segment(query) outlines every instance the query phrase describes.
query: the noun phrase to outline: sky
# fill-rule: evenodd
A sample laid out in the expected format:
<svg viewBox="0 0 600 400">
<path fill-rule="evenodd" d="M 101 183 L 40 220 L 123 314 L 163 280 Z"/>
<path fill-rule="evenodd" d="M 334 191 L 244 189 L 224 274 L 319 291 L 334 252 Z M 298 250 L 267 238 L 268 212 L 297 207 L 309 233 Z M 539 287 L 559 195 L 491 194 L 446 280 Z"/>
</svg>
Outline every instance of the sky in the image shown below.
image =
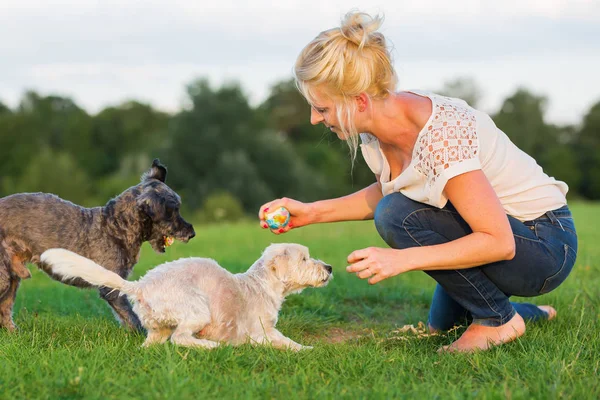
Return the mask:
<svg viewBox="0 0 600 400">
<path fill-rule="evenodd" d="M 338 26 L 343 15 L 353 9 L 384 15 L 385 19 L 381 29 L 392 46 L 392 53 L 399 80 L 399 89 L 438 90 L 448 81 L 461 77 L 473 78 L 481 89 L 483 96 L 478 108 L 491 113 L 496 112 L 504 99 L 521 87 L 548 98 L 546 121 L 559 124 L 577 124 L 594 103 L 600 101 L 600 0 L 409 0 L 356 1 L 352 0 L 260 0 L 244 1 L 222 0 L 128 0 L 106 1 L 76 0 L 0 0 L 0 101 L 15 108 L 25 90 L 70 97 L 91 114 L 131 99 L 148 103 L 161 110 L 175 112 L 186 105 L 186 85 L 198 78 L 208 78 L 215 87 L 229 81 L 238 81 L 254 105 L 266 98 L 272 85 L 292 76 L 292 68 L 299 51 L 321 31 Z"/>
</svg>

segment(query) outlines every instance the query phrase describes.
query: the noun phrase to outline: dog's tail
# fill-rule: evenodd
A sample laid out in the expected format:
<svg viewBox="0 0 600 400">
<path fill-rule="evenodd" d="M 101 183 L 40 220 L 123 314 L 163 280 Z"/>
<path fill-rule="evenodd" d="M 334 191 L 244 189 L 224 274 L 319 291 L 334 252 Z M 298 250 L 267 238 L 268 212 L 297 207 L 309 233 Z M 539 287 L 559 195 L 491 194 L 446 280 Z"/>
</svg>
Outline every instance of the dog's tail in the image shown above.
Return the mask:
<svg viewBox="0 0 600 400">
<path fill-rule="evenodd" d="M 54 274 L 61 276 L 63 281 L 76 278 L 82 279 L 94 286 L 104 286 L 109 288 L 116 289 L 125 294 L 129 295 L 133 295 L 137 294 L 137 286 L 136 282 L 130 282 L 124 279 L 117 274 L 100 266 L 93 261 L 87 258 L 65 249 L 56 248 L 47 250 L 41 255 L 40 260 L 48 266 Z"/>
</svg>

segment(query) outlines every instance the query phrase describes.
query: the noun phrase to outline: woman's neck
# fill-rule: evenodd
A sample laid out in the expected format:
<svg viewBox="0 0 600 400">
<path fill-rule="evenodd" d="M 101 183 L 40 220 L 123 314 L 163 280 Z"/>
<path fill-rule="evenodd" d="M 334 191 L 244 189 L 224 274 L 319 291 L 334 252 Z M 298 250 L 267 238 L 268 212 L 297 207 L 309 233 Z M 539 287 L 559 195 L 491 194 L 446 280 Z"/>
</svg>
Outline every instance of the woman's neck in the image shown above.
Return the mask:
<svg viewBox="0 0 600 400">
<path fill-rule="evenodd" d="M 383 149 L 395 154 L 402 159 L 406 160 L 410 160 L 418 136 L 431 114 L 431 104 L 429 100 L 423 97 L 415 95 L 411 93 L 401 92 L 394 93 L 384 99 L 373 101 L 370 122 L 368 128 L 370 133 L 376 137 L 380 143 Z"/>
</svg>

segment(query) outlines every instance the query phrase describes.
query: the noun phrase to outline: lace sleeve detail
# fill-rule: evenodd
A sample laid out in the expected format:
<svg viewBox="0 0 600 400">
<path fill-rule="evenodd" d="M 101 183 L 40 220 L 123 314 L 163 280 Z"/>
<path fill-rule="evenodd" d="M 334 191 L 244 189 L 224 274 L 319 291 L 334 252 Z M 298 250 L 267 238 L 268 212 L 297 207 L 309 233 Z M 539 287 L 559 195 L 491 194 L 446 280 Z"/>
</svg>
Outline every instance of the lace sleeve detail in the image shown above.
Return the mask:
<svg viewBox="0 0 600 400">
<path fill-rule="evenodd" d="M 476 116 L 469 107 L 451 102 L 440 96 L 435 104 L 430 124 L 426 127 L 428 131 L 423 133 L 417 142 L 417 147 L 418 160 L 415 166 L 417 171 L 426 177 L 426 182 L 432 203 L 444 206 L 447 200 L 443 195 L 443 190 L 448 180 L 460 174 L 482 168 L 479 159 L 479 146 Z"/>
</svg>

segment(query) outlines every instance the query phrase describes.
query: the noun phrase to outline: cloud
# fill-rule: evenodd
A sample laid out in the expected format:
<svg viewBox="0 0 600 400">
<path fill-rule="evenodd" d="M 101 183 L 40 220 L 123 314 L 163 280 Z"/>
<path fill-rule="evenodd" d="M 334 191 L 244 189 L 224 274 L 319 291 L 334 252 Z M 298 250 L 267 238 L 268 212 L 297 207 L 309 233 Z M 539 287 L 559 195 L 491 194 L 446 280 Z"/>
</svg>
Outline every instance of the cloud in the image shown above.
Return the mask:
<svg viewBox="0 0 600 400">
<path fill-rule="evenodd" d="M 127 98 L 146 99 L 159 107 L 175 110 L 181 103 L 186 84 L 196 77 L 206 76 L 217 82 L 239 79 L 255 103 L 263 99 L 271 83 L 291 76 L 292 65 L 301 48 L 321 30 L 338 25 L 342 15 L 353 6 L 346 1 L 273 1 L 258 0 L 245 4 L 239 1 L 225 0 L 211 3 L 187 0 L 100 1 L 82 0 L 58 1 L 4 0 L 0 5 L 0 44 L 1 64 L 0 97 L 14 105 L 25 88 L 68 94 L 92 111 Z M 522 85 L 533 84 L 544 93 L 550 93 L 559 110 L 570 110 L 584 102 L 591 102 L 596 94 L 588 91 L 579 99 L 567 87 L 589 86 L 600 69 L 600 60 L 593 54 L 600 54 L 600 2 L 589 0 L 508 0 L 503 2 L 472 0 L 422 0 L 416 1 L 380 1 L 378 5 L 364 10 L 372 13 L 383 12 L 386 18 L 382 30 L 394 46 L 394 58 L 402 81 L 434 88 L 458 74 L 481 77 L 481 85 L 497 103 L 499 95 Z M 575 120 L 579 116 L 573 110 L 570 119 Z"/>
</svg>

